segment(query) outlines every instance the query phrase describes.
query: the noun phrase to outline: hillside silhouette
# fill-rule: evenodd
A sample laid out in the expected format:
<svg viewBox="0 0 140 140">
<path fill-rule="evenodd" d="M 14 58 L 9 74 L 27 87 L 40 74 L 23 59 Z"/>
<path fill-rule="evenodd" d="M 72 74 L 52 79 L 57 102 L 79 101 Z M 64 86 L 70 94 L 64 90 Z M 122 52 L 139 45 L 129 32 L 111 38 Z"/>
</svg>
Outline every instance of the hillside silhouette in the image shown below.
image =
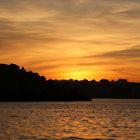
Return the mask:
<svg viewBox="0 0 140 140">
<path fill-rule="evenodd" d="M 98 82 L 94 81 L 96 80 L 89 81 L 85 79 L 80 81 L 71 79 L 69 80 L 46 80 L 45 76 L 41 76 L 37 73 L 34 73 L 30 71 L 27 72 L 22 66 L 22 68 L 15 64 L 9 64 L 11 65 L 4 64 L 0 64 L 0 101 L 79 101 L 90 100 L 93 98 L 136 98 L 134 99 L 140 98 L 140 83 L 129 82 L 125 79 L 120 79 L 117 81 L 110 81 L 106 79 L 103 79 Z"/>
</svg>

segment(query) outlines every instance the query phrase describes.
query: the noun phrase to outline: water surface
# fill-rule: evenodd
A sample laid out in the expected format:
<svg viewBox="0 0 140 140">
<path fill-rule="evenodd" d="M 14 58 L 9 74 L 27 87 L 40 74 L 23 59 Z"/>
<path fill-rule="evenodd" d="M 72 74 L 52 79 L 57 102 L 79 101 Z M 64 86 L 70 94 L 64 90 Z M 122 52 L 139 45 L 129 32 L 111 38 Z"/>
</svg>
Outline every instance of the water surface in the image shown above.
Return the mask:
<svg viewBox="0 0 140 140">
<path fill-rule="evenodd" d="M 97 99 L 92 102 L 35 102 L 21 103 L 23 102 L 15 103 L 0 103 L 0 140 L 52 140 L 70 140 L 68 139 L 75 140 L 80 139 L 113 140 L 140 140 L 140 100 L 103 100 Z"/>
</svg>

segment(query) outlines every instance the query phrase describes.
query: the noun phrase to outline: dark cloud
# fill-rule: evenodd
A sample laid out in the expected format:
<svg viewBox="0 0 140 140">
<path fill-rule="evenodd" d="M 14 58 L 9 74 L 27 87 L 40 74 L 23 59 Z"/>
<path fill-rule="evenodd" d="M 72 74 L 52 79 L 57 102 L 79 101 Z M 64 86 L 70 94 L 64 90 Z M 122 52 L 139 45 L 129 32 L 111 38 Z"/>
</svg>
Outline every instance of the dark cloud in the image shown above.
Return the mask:
<svg viewBox="0 0 140 140">
<path fill-rule="evenodd" d="M 88 66 L 86 67 L 95 66 L 101 66 L 106 65 L 104 66 L 109 65 L 119 65 L 121 64 L 117 62 L 107 61 L 99 61 L 95 62 L 87 62 L 77 63 L 76 65 L 81 67 L 81 66 L 83 67 Z"/>
<path fill-rule="evenodd" d="M 26 11 L 28 9 L 32 10 L 32 8 L 39 9 L 46 11 L 46 13 L 50 11 L 52 12 L 56 12 L 55 14 L 63 15 L 70 16 L 85 16 L 94 15 L 98 16 L 111 14 L 114 9 L 115 6 L 123 7 L 127 5 L 137 4 L 137 6 L 140 2 L 139 0 L 123 0 L 125 1 L 119 0 L 80 0 L 23 0 L 25 1 L 19 0 L 1 0 L 0 3 L 0 7 L 6 10 L 7 11 L 12 9 L 17 11 L 20 12 Z"/>
<path fill-rule="evenodd" d="M 132 9 L 123 11 L 119 12 L 116 12 L 115 14 L 129 18 L 140 18 L 140 9 Z"/>
<path fill-rule="evenodd" d="M 96 57 L 107 58 L 111 58 L 122 59 L 124 58 L 129 59 L 133 59 L 133 58 L 137 59 L 135 58 L 140 59 L 140 46 L 135 46 L 133 47 L 128 49 L 116 51 L 113 51 L 101 54 L 97 55 L 96 56 Z M 88 57 L 92 57 L 94 56 L 90 56 Z"/>
<path fill-rule="evenodd" d="M 7 43 L 11 41 L 15 42 L 18 41 L 44 41 L 50 43 L 65 41 L 69 41 L 68 39 L 58 38 L 53 36 L 52 38 L 50 35 L 44 34 L 43 29 L 41 26 L 45 26 L 44 29 L 48 30 L 49 33 L 51 29 L 48 29 L 51 25 L 46 22 L 40 22 L 36 21 L 28 22 L 17 22 L 11 21 L 5 18 L 0 18 L 0 44 L 6 44 Z M 2 49 L 2 45 L 0 46 Z M 48 26 L 48 28 L 45 27 Z M 36 28 L 36 30 L 33 29 Z M 5 45 L 4 47 L 6 47 Z"/>
<path fill-rule="evenodd" d="M 31 69 L 35 71 L 50 70 L 55 70 L 57 68 L 61 68 L 63 66 L 60 64 L 55 64 L 49 65 L 51 64 L 47 65 L 42 65 L 29 67 L 28 69 Z"/>
<path fill-rule="evenodd" d="M 29 34 L 28 36 L 27 33 L 22 32 L 16 25 L 15 23 L 10 21 L 3 18 L 0 18 L 0 40 L 4 40 L 2 41 L 7 40 L 20 40 L 18 39 L 22 40 L 21 39 L 29 38 Z"/>
<path fill-rule="evenodd" d="M 4 44 L 7 42 L 7 43 L 10 41 L 43 41 L 47 43 L 51 43 L 68 42 L 80 43 L 99 44 L 114 44 L 118 45 L 122 44 L 126 44 L 128 43 L 124 43 L 115 41 L 111 41 L 105 40 L 99 41 L 91 39 L 89 40 L 85 39 L 81 40 L 77 39 L 72 39 L 64 37 L 56 37 L 52 35 L 44 33 L 43 31 L 45 30 L 49 32 L 53 32 L 54 30 L 52 29 L 54 26 L 48 22 L 44 21 L 27 21 L 17 22 L 11 21 L 5 18 L 0 18 L 0 44 Z M 43 29 L 44 26 L 44 30 Z M 1 46 L 2 49 L 2 45 Z"/>
</svg>

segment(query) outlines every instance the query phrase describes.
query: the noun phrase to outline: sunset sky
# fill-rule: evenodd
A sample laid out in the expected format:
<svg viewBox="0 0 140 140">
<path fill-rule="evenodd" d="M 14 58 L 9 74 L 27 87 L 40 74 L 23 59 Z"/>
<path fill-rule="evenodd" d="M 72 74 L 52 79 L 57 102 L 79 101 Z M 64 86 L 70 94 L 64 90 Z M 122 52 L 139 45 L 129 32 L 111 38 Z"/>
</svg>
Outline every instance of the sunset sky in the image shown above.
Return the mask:
<svg viewBox="0 0 140 140">
<path fill-rule="evenodd" d="M 94 79 L 99 80 L 103 78 L 110 79 L 126 78 L 130 81 L 136 81 L 140 82 L 140 0 L 0 0 L 0 63 L 14 63 L 25 67 L 25 69 L 37 72 L 41 75 L 45 75 L 47 79 L 71 79 L 69 78 L 78 79 Z"/>
</svg>

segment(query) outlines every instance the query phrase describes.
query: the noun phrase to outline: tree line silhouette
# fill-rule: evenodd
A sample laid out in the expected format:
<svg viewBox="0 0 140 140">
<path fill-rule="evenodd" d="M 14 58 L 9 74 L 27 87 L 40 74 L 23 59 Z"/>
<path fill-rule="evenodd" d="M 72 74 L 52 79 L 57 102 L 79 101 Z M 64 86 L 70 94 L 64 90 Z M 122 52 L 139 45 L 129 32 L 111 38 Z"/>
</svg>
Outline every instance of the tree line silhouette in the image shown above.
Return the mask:
<svg viewBox="0 0 140 140">
<path fill-rule="evenodd" d="M 71 79 L 69 80 L 46 80 L 45 76 L 41 76 L 37 73 L 33 73 L 32 71 L 27 71 L 22 67 L 21 69 L 18 65 L 14 64 L 6 65 L 8 64 L 0 64 L 0 101 L 73 101 L 90 100 L 93 98 L 140 98 L 140 83 L 130 82 L 129 82 L 125 79 L 120 79 L 117 81 L 110 81 L 106 79 L 103 79 L 98 82 L 94 81 L 96 80 L 89 81 L 85 79 L 80 81 Z"/>
</svg>

